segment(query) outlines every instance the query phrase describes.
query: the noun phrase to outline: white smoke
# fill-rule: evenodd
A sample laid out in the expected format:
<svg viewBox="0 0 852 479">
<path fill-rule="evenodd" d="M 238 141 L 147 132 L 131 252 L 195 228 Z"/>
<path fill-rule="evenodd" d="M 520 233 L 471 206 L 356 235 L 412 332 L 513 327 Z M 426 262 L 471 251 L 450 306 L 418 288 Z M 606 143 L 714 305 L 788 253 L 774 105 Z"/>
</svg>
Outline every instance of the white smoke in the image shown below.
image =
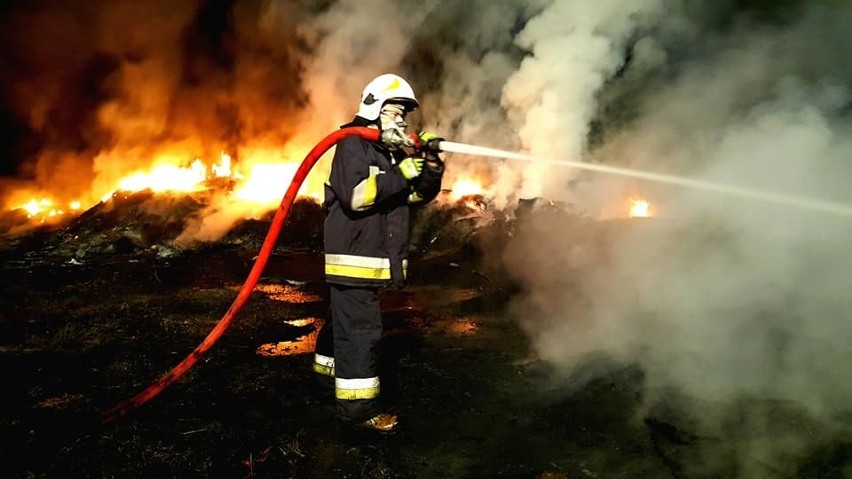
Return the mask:
<svg viewBox="0 0 852 479">
<path fill-rule="evenodd" d="M 531 154 L 579 161 L 584 153 L 591 120 L 595 110 L 597 93 L 625 62 L 628 42 L 640 30 L 655 23 L 664 11 L 662 0 L 647 0 L 627 2 L 612 0 L 585 2 L 557 0 L 529 22 L 516 38 L 517 45 L 530 52 L 518 70 L 509 79 L 503 91 L 503 104 L 507 109 L 509 117 L 517 127 L 522 146 Z M 566 179 L 561 175 L 553 176 L 544 166 L 526 170 L 521 196 L 562 196 Z"/>
<path fill-rule="evenodd" d="M 852 298 L 852 253 L 848 245 L 852 224 L 846 218 L 826 216 L 682 189 L 632 183 L 658 200 L 661 217 L 651 222 L 611 224 L 588 233 L 589 224 L 534 224 L 508 249 L 506 260 L 530 292 L 517 303 L 527 328 L 541 357 L 562 368 L 569 377 L 582 369 L 585 358 L 602 353 L 628 364 L 639 364 L 646 377 L 645 405 L 651 408 L 671 400 L 672 390 L 689 398 L 681 407 L 700 433 L 727 440 L 741 460 L 734 476 L 757 477 L 767 472 L 759 463 L 794 475 L 806 456 L 836 429 L 849 430 L 850 424 L 837 421 L 852 408 L 849 376 Z M 843 58 L 849 45 L 850 17 L 817 5 L 804 10 L 798 22 L 785 28 L 749 25 L 702 39 L 709 48 L 689 60 L 670 64 L 652 91 L 637 89 L 638 115 L 594 152 L 595 158 L 723 183 L 852 203 L 848 184 L 852 177 L 849 109 L 851 76 Z M 588 131 L 573 113 L 552 122 L 571 126 L 581 142 Z M 607 192 L 626 188 L 603 178 L 592 178 L 578 193 L 598 187 Z M 691 472 L 719 471 L 709 458 L 693 458 Z M 807 432 L 779 425 L 778 420 L 819 425 Z M 681 45 L 654 43 L 653 51 L 677 50 Z M 594 92 L 590 91 L 585 112 L 595 110 Z M 556 143 L 557 147 L 581 152 L 575 143 Z M 731 417 L 750 417 L 731 426 Z"/>
<path fill-rule="evenodd" d="M 410 40 L 408 33 L 428 9 L 412 12 L 406 11 L 405 6 L 385 0 L 372 0 L 366 1 L 344 0 L 302 25 L 300 31 L 312 49 L 311 56 L 305 61 L 304 86 L 309 96 L 305 125 L 314 127 L 315 131 L 331 131 L 342 123 L 349 121 L 357 110 L 361 90 L 367 82 L 380 74 L 396 70 L 409 46 Z"/>
</svg>

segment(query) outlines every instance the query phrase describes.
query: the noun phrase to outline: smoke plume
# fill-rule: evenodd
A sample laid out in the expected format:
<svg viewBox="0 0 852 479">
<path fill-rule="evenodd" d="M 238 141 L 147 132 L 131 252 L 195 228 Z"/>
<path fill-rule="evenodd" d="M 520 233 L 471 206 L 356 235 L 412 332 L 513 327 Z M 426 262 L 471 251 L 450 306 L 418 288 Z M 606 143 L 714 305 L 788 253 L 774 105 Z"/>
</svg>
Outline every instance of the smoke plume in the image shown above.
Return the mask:
<svg viewBox="0 0 852 479">
<path fill-rule="evenodd" d="M 847 218 L 832 217 L 694 191 L 633 182 L 621 184 L 602 178 L 587 178 L 577 187 L 562 192 L 595 212 L 604 196 L 637 188 L 661 207 L 660 217 L 648 222 L 611 222 L 597 235 L 584 223 L 532 224 L 507 251 L 506 261 L 530 292 L 516 303 L 541 357 L 560 367 L 567 378 L 578 378 L 589 357 L 604 355 L 621 363 L 640 365 L 646 379 L 645 407 L 678 404 L 680 420 L 692 424 L 698 433 L 728 443 L 717 451 L 718 464 L 706 457 L 689 460 L 690 472 L 762 478 L 769 467 L 793 476 L 808 454 L 841 430 L 847 431 L 852 387 L 847 379 L 852 355 L 845 345 L 852 334 L 850 323 L 852 254 L 847 246 L 852 227 Z M 850 45 L 850 10 L 837 4 L 803 4 L 758 15 L 742 15 L 720 25 L 701 22 L 716 18 L 710 7 L 691 11 L 673 9 L 673 1 L 660 25 L 635 41 L 632 62 L 597 95 L 585 97 L 605 126 L 591 154 L 597 161 L 683 174 L 704 180 L 849 203 L 850 157 L 850 71 L 844 60 Z M 565 118 L 546 122 L 573 125 L 576 112 L 566 113 Z M 734 455 L 738 467 L 732 472 L 720 464 Z M 584 124 L 577 138 L 588 139 L 588 123 Z M 580 103 L 581 111 L 590 111 L 589 103 Z"/>
</svg>

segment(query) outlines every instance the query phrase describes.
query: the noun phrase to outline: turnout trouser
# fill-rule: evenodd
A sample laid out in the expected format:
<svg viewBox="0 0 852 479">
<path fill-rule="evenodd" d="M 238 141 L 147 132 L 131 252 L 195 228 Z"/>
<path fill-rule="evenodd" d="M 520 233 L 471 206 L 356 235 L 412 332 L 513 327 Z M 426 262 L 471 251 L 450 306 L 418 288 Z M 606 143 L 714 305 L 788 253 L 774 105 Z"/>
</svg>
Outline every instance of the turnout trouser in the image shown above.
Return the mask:
<svg viewBox="0 0 852 479">
<path fill-rule="evenodd" d="M 318 334 L 315 352 L 314 370 L 321 374 L 334 377 L 336 402 L 338 415 L 345 420 L 360 421 L 368 419 L 379 413 L 378 345 L 382 334 L 382 322 L 377 289 L 353 287 L 331 284 L 329 317 Z"/>
</svg>

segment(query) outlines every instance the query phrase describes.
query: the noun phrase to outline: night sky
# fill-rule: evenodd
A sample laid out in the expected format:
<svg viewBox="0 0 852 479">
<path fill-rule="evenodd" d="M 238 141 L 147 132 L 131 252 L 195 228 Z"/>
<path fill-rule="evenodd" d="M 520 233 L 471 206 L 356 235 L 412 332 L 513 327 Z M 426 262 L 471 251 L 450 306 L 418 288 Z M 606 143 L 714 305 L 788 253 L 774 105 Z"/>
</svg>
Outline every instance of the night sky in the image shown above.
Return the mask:
<svg viewBox="0 0 852 479">
<path fill-rule="evenodd" d="M 0 30 L 0 94 L 0 160 L 0 175 L 7 176 L 15 174 L 22 159 L 37 153 L 40 142 L 38 133 L 29 127 L 28 121 L 22 113 L 17 111 L 13 104 L 14 86 L 17 82 L 27 81 L 24 62 L 24 51 L 18 50 L 10 24 L 14 21 L 11 17 L 16 12 L 21 10 L 29 2 L 21 1 L 10 1 L 0 4 L 0 11 L 2 26 Z"/>
</svg>

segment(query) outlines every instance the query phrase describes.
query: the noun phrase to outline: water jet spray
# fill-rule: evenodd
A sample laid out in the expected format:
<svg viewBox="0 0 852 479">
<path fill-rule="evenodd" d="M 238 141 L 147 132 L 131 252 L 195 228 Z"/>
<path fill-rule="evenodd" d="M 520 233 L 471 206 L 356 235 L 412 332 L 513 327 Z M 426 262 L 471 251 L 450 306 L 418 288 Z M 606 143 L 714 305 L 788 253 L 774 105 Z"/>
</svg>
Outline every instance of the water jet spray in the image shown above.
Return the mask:
<svg viewBox="0 0 852 479">
<path fill-rule="evenodd" d="M 441 141 L 438 146 L 441 151 L 519 161 L 554 164 L 562 166 L 662 183 L 675 185 L 761 201 L 789 206 L 795 208 L 852 217 L 852 206 L 840 203 L 831 202 L 804 197 L 777 193 L 761 190 L 699 180 L 678 176 L 584 162 L 535 156 L 455 142 Z"/>
</svg>

